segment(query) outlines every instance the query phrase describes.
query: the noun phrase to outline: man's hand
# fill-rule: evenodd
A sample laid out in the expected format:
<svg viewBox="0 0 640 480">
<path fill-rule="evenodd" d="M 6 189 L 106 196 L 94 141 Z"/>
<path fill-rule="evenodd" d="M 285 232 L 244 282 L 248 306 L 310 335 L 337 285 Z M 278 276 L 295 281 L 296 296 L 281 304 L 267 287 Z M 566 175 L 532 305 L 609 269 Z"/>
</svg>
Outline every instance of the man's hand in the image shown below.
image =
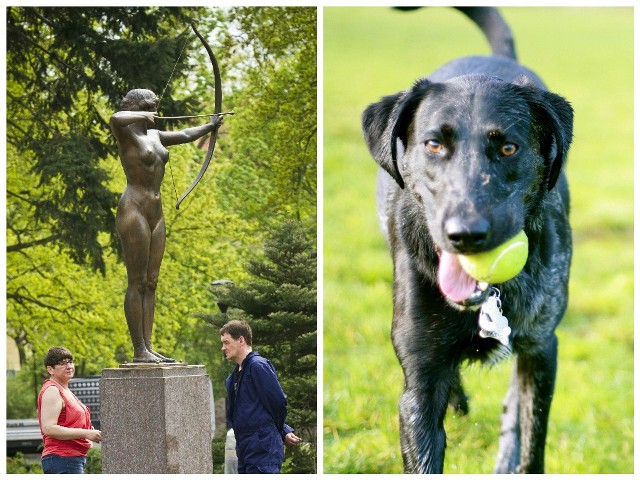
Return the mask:
<svg viewBox="0 0 640 480">
<path fill-rule="evenodd" d="M 289 432 L 284 438 L 284 443 L 289 446 L 293 446 L 298 444 L 301 440 L 300 438 L 296 436 L 293 432 Z"/>
</svg>

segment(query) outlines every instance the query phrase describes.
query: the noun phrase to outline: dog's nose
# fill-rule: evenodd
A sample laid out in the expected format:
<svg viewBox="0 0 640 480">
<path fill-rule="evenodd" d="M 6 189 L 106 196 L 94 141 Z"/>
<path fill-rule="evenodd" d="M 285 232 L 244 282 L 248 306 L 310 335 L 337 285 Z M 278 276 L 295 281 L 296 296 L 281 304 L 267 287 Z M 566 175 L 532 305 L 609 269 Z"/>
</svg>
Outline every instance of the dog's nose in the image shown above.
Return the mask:
<svg viewBox="0 0 640 480">
<path fill-rule="evenodd" d="M 456 216 L 447 220 L 445 224 L 445 233 L 452 247 L 462 253 L 473 253 L 481 250 L 488 238 L 490 226 L 488 221 L 482 217 L 477 217 L 469 219 Z"/>
</svg>

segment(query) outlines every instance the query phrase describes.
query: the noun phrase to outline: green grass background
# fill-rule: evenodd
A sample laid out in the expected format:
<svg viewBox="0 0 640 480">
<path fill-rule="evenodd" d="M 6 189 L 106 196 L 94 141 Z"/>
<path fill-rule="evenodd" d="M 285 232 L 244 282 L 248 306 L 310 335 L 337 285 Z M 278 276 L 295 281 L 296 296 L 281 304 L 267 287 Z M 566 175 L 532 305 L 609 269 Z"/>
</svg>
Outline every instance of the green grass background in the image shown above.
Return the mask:
<svg viewBox="0 0 640 480">
<path fill-rule="evenodd" d="M 569 157 L 568 174 L 572 190 L 572 219 L 575 253 L 572 267 L 569 310 L 557 333 L 560 340 L 559 369 L 547 443 L 546 468 L 549 473 L 633 473 L 633 94 L 633 12 L 631 8 L 516 8 L 501 9 L 515 36 L 519 60 L 542 76 L 551 90 L 568 98 L 575 109 L 575 140 Z M 324 473 L 397 473 L 403 471 L 398 438 L 397 404 L 402 390 L 402 374 L 390 342 L 392 265 L 376 220 L 374 193 L 376 165 L 368 155 L 360 130 L 360 114 L 366 106 L 382 96 L 408 88 L 414 80 L 457 56 L 489 53 L 489 47 L 478 29 L 461 14 L 449 8 L 432 8 L 406 13 L 384 8 L 336 8 L 324 8 Z M 446 473 L 491 473 L 495 461 L 501 406 L 510 375 L 511 360 L 491 369 L 474 365 L 463 370 L 463 380 L 471 399 L 471 414 L 456 418 L 450 411 L 446 421 L 448 444 L 445 465 Z"/>
</svg>

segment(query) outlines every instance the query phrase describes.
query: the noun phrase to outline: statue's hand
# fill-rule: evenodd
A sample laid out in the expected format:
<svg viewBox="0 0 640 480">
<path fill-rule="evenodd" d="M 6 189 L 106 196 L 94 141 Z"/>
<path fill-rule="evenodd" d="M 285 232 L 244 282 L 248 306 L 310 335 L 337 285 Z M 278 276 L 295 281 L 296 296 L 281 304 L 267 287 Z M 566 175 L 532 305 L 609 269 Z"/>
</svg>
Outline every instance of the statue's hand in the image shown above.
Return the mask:
<svg viewBox="0 0 640 480">
<path fill-rule="evenodd" d="M 212 131 L 223 124 L 223 116 L 221 115 L 213 115 L 211 119 L 211 123 L 212 127 L 211 129 Z"/>
<path fill-rule="evenodd" d="M 141 112 L 146 119 L 148 127 L 149 126 L 154 126 L 155 124 L 155 117 L 157 116 L 157 112 L 148 112 L 144 111 L 146 112 Z"/>
</svg>

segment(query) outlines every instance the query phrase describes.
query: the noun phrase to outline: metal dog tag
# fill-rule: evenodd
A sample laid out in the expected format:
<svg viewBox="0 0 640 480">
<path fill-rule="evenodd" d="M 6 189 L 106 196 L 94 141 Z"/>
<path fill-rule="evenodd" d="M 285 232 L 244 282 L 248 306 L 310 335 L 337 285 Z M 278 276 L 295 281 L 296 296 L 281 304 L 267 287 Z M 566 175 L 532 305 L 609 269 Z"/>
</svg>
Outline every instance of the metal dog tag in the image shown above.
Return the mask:
<svg viewBox="0 0 640 480">
<path fill-rule="evenodd" d="M 494 288 L 494 293 L 482 304 L 479 317 L 480 337 L 485 338 L 494 338 L 500 341 L 503 345 L 508 346 L 509 342 L 509 337 L 511 330 L 508 325 L 508 321 L 506 317 L 502 315 L 501 303 L 499 297 L 500 291 Z"/>
</svg>

